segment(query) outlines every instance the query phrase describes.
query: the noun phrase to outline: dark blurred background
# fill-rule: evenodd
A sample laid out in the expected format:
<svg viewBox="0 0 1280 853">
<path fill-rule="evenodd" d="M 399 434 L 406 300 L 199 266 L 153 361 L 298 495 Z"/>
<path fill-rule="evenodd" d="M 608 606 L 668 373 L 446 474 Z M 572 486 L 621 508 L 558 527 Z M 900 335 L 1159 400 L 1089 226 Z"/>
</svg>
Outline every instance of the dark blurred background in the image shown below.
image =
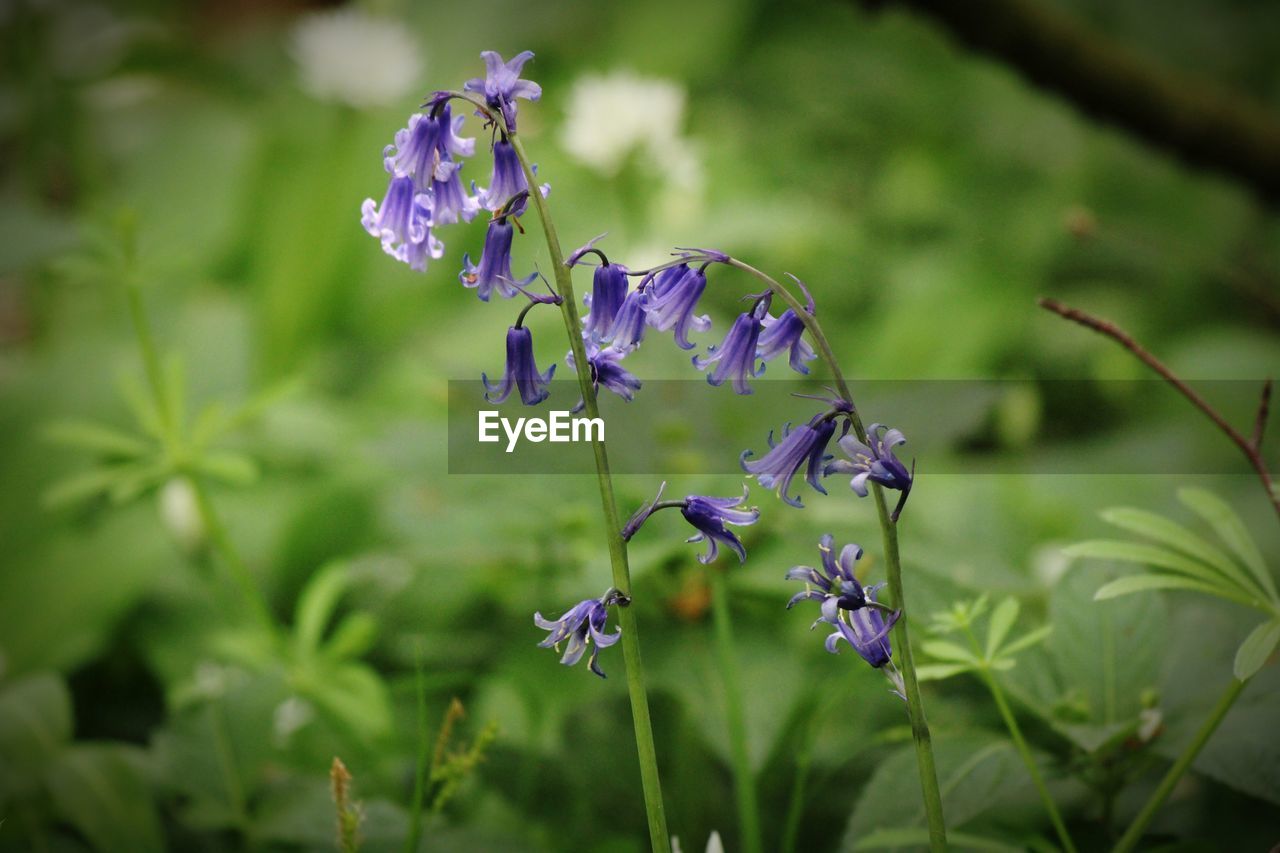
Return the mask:
<svg viewBox="0 0 1280 853">
<path fill-rule="evenodd" d="M 1096 589 L 1058 547 L 1104 531 L 1097 510 L 1127 503 L 1178 516 L 1175 488 L 1193 481 L 1229 498 L 1272 559 L 1280 550 L 1269 508 L 1231 448 L 1161 384 L 1055 385 L 1054 381 L 1147 377 L 1120 348 L 1037 309 L 1036 296 L 1053 295 L 1116 320 L 1189 379 L 1261 379 L 1280 367 L 1280 226 L 1264 171 L 1160 137 L 1140 89 L 1126 105 L 1081 110 L 1060 82 L 1029 83 L 1017 56 L 975 50 L 941 17 L 888 2 L 524 3 L 194 3 L 0 1 L 0 849 L 326 849 L 333 843 L 328 762 L 341 755 L 365 804 L 366 849 L 400 849 L 415 757 L 457 696 L 467 712 L 450 730 L 450 750 L 464 751 L 492 722 L 498 735 L 426 828 L 423 849 L 641 850 L 646 841 L 620 654 L 604 652 L 604 683 L 537 648 L 531 612 L 556 613 L 610 584 L 592 478 L 447 475 L 447 383 L 498 371 L 511 303 L 481 304 L 457 282 L 462 252 L 479 253 L 483 222 L 442 230 L 448 253 L 421 275 L 389 259 L 359 225 L 360 202 L 385 191 L 381 153 L 426 93 L 482 73 L 480 50 L 531 51 L 543 101 L 520 106 L 521 129 L 568 247 L 608 229 L 607 250 L 634 268 L 661 260 L 672 246 L 714 246 L 806 281 L 851 379 L 1019 379 L 975 406 L 864 413 L 868 420 L 927 426 L 952 472 L 1028 459 L 1172 460 L 1170 476 L 937 475 L 925 457 L 903 533 L 909 595 L 920 614 L 984 592 L 1019 596 L 1027 625 L 1067 615 Z M 742 569 L 727 564 L 767 848 L 817 850 L 853 850 L 869 828 L 918 822 L 918 793 L 904 763 L 905 715 L 876 672 L 824 652 L 806 614 L 784 612 L 787 567 L 813 561 L 820 533 L 865 543 L 877 579 L 875 516 L 841 486 L 797 512 L 753 485 L 762 513 Z M 1228 606 L 1154 595 L 1125 605 L 1141 626 L 1082 662 L 1052 644 L 1010 675 L 1083 846 L 1093 850 L 1142 803 L 1144 787 L 1228 676 L 1234 647 L 1252 625 Z M 262 650 L 235 631 L 241 614 L 209 591 L 220 570 L 187 485 L 179 477 L 111 491 L 77 480 L 100 455 L 49 441 L 69 419 L 134 429 L 118 378 L 143 375 L 117 257 L 122 217 L 136 228 L 136 276 L 159 348 L 182 361 L 189 410 L 268 398 L 222 443 L 236 458 L 209 493 L 284 630 L 317 623 L 331 647 Z M 696 851 L 714 829 L 738 850 L 720 682 L 711 650 L 707 582 L 677 519 L 658 517 L 632 551 L 672 831 Z M 1273 2 L 1026 2 L 1097 46 L 1169 77 L 1163 89 L 1243 110 L 1264 143 L 1280 111 L 1280 11 Z M 1275 842 L 1280 785 L 1276 684 L 1261 677 L 1156 828 L 1188 849 L 1260 849 Z M 1026 845 L 1041 821 L 1016 761 L 947 793 L 956 824 Z M 1000 727 L 981 690 L 960 678 L 925 692 L 945 767 L 962 766 Z M 1134 758 L 1149 776 L 1126 788 L 1071 780 L 1120 760 L 1097 752 L 1097 733 L 1154 706 L 1170 733 Z M 673 412 L 651 438 L 681 462 L 673 493 L 734 494 L 741 480 L 706 461 L 697 415 Z M 684 353 L 659 341 L 628 360 L 643 379 L 696 379 Z M 706 309 L 723 331 L 752 281 L 714 271 Z M 1107 669 L 1121 702 L 1102 713 L 1080 697 L 1077 666 Z M 563 357 L 558 318 L 533 314 L 540 362 Z M 515 244 L 516 273 L 548 264 L 535 227 Z M 657 478 L 632 475 L 619 483 L 625 512 L 655 492 Z M 971 27 L 993 33 L 1010 24 L 997 5 L 975 5 Z M 722 454 L 765 445 L 753 423 Z M 799 399 L 769 420 L 801 420 L 812 408 Z M 1239 475 L 1178 477 L 1176 462 Z M 768 378 L 816 391 L 778 362 Z M 462 177 L 488 183 L 483 153 Z M 1094 732 L 1063 735 L 1064 719 Z"/>
</svg>

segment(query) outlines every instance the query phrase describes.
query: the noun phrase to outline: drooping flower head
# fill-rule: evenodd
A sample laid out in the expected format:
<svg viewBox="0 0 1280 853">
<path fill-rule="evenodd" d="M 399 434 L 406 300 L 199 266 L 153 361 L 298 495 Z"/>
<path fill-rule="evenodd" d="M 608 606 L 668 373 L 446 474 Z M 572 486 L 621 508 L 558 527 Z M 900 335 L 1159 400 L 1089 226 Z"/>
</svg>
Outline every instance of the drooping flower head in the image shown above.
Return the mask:
<svg viewBox="0 0 1280 853">
<path fill-rule="evenodd" d="M 839 459 L 826 466 L 824 474 L 841 473 L 853 473 L 850 485 L 853 491 L 861 497 L 868 496 L 868 480 L 888 488 L 901 491 L 902 495 L 891 517 L 896 521 L 909 495 L 913 481 L 913 475 L 895 455 L 893 448 L 906 442 L 905 437 L 901 431 L 878 424 L 871 424 L 867 432 L 867 443 L 865 444 L 852 435 L 842 437 L 839 442 L 840 449 L 849 456 L 849 460 Z"/>
<path fill-rule="evenodd" d="M 639 346 L 643 340 L 646 324 L 648 295 L 644 292 L 636 288 L 627 294 L 618 310 L 610 327 L 603 337 L 605 341 L 610 342 L 616 348 L 628 351 Z"/>
<path fill-rule="evenodd" d="M 691 361 L 697 369 L 704 370 L 713 363 L 718 363 L 716 369 L 707 376 L 708 383 L 717 387 L 731 378 L 735 392 L 743 395 L 753 393 L 747 379 L 763 374 L 765 368 L 763 362 L 756 366 L 757 344 L 761 328 L 761 320 L 767 313 L 769 305 L 769 295 L 765 294 L 758 298 L 752 309 L 737 318 L 721 344 L 709 346 L 706 356 L 695 356 Z"/>
<path fill-rule="evenodd" d="M 486 389 L 485 397 L 487 401 L 498 404 L 503 403 L 514 389 L 518 389 L 522 402 L 526 405 L 537 405 L 550 395 L 546 387 L 554 374 L 556 365 L 552 364 L 544 374 L 538 371 L 534 358 L 531 331 L 525 327 L 518 325 L 509 328 L 506 338 L 506 365 L 501 382 L 497 385 L 491 384 L 486 375 L 482 373 L 482 381 Z"/>
<path fill-rule="evenodd" d="M 760 334 L 757 346 L 756 357 L 767 363 L 785 352 L 790 352 L 789 363 L 792 369 L 802 374 L 809 374 L 809 369 L 805 363 L 817 357 L 811 345 L 803 339 L 805 327 L 801 318 L 793 309 L 788 308 L 777 318 L 767 314 L 762 320 L 763 330 Z M 807 299 L 807 312 L 811 317 L 815 312 L 815 303 L 810 293 L 800 280 L 792 276 L 793 280 L 800 286 Z"/>
<path fill-rule="evenodd" d="M 547 620 L 539 613 L 534 613 L 534 622 L 537 627 L 550 633 L 537 645 L 541 648 L 559 648 L 560 643 L 567 644 L 560 662 L 570 667 L 580 660 L 590 644 L 595 643 L 588 664 L 591 671 L 602 678 L 607 677 L 598 665 L 599 650 L 615 644 L 621 637 L 621 628 L 611 634 L 605 633 L 609 605 L 630 603 L 626 596 L 612 589 L 601 598 L 585 600 L 576 605 L 557 620 Z"/>
<path fill-rule="evenodd" d="M 448 103 L 425 113 L 412 115 L 407 126 L 396 133 L 394 142 L 384 150 L 384 163 L 388 171 L 397 176 L 412 178 L 417 192 L 425 196 L 432 224 L 440 226 L 473 219 L 479 209 L 479 201 L 465 192 L 459 173 L 462 163 L 453 157 L 468 157 L 474 154 L 475 140 L 458 136 L 465 117 L 453 118 Z"/>
<path fill-rule="evenodd" d="M 541 88 L 537 83 L 519 77 L 522 68 L 534 56 L 533 52 L 525 50 L 506 62 L 496 51 L 484 51 L 480 54 L 486 64 L 486 77 L 469 79 L 464 85 L 464 90 L 481 94 L 490 108 L 501 112 L 509 131 L 516 131 L 517 99 L 522 98 L 536 102 L 541 96 Z"/>
<path fill-rule="evenodd" d="M 620 364 L 627 352 L 612 346 L 602 346 L 597 342 L 588 338 L 584 339 L 593 387 L 597 389 L 602 386 L 629 402 L 634 398 L 634 391 L 641 389 L 641 381 Z M 566 356 L 567 365 L 577 370 L 572 350 Z M 578 404 L 572 411 L 580 411 L 584 403 L 580 400 Z"/>
<path fill-rule="evenodd" d="M 823 567 L 797 566 L 787 572 L 786 579 L 805 581 L 806 589 L 792 597 L 787 605 L 788 610 L 799 602 L 809 600 L 819 601 L 821 613 L 814 625 L 826 623 L 835 629 L 825 642 L 826 650 L 837 654 L 839 640 L 844 639 L 873 667 L 880 668 L 891 661 L 891 648 L 887 635 L 900 616 L 902 611 L 892 611 L 887 622 L 875 597 L 882 584 L 864 588 L 855 576 L 855 565 L 862 555 L 862 549 L 854 544 L 845 545 L 837 558 L 834 552 L 834 538 L 829 533 L 821 538 L 819 548 Z"/>
<path fill-rule="evenodd" d="M 504 139 L 498 139 L 493 146 L 493 169 L 489 186 L 479 190 L 477 196 L 481 205 L 491 211 L 497 211 L 518 193 L 528 190 L 528 184 L 518 157 L 511 143 Z"/>
<path fill-rule="evenodd" d="M 383 249 L 387 254 L 419 271 L 426 270 L 428 258 L 441 258 L 445 247 L 432 233 L 428 195 L 416 192 L 412 178 L 393 175 L 389 182 L 387 191 L 380 206 L 373 198 L 366 199 L 362 206 L 361 224 L 369 234 L 379 238 Z"/>
<path fill-rule="evenodd" d="M 745 487 L 741 496 L 723 498 L 693 495 L 680 500 L 661 500 L 667 484 L 663 481 L 654 499 L 635 512 L 621 531 L 623 541 L 630 541 L 652 514 L 663 509 L 679 508 L 684 518 L 698 531 L 687 542 L 708 541 L 708 550 L 697 559 L 707 565 L 718 556 L 718 544 L 724 544 L 738 555 L 741 563 L 747 557 L 741 539 L 725 525 L 746 526 L 756 523 L 760 514 L 757 508 L 743 506 L 748 494 Z"/>
<path fill-rule="evenodd" d="M 755 523 L 759 519 L 760 511 L 755 507 L 742 508 L 747 496 L 745 487 L 742 496 L 722 498 L 703 496 L 689 496 L 680 510 L 683 516 L 698 532 L 686 541 L 691 542 L 707 541 L 707 551 L 696 559 L 707 565 L 715 560 L 718 554 L 718 543 L 722 543 L 738 555 L 740 563 L 746 560 L 745 548 L 739 536 L 730 530 L 726 525 L 747 526 Z"/>
<path fill-rule="evenodd" d="M 748 461 L 753 451 L 747 450 L 740 455 L 741 467 L 749 474 L 754 475 L 761 485 L 776 492 L 783 501 L 795 507 L 803 507 L 799 496 L 788 496 L 792 479 L 802 468 L 806 468 L 806 481 L 820 494 L 827 494 L 819 479 L 824 464 L 827 460 L 826 448 L 835 430 L 835 423 L 829 413 L 819 413 L 807 423 L 792 429 L 789 424 L 785 427 L 781 441 L 775 443 L 773 433 L 769 434 L 770 451 L 757 461 Z"/>
<path fill-rule="evenodd" d="M 508 216 L 497 216 L 489 223 L 479 264 L 472 264 L 469 254 L 464 254 L 462 270 L 459 275 L 460 282 L 467 287 L 476 289 L 478 297 L 483 301 L 489 301 L 491 293 L 495 290 L 502 298 L 510 298 L 518 292 L 516 285 L 527 286 L 537 277 L 536 272 L 518 280 L 514 279 L 511 268 L 511 250 L 514 228 Z"/>
<path fill-rule="evenodd" d="M 682 349 L 691 349 L 695 346 L 687 337 L 690 330 L 705 332 L 711 327 L 710 318 L 706 315 L 694 315 L 697 303 L 706 287 L 706 277 L 703 269 L 694 269 L 682 263 L 657 273 L 648 287 L 647 322 L 659 331 L 675 330 L 675 341 Z"/>
<path fill-rule="evenodd" d="M 583 321 L 585 335 L 600 340 L 605 340 L 627 295 L 628 287 L 628 269 L 619 263 L 611 263 L 602 250 L 596 248 L 594 244 L 606 235 L 601 234 L 577 249 L 566 259 L 565 265 L 571 268 L 577 265 L 586 254 L 595 254 L 601 263 L 594 269 L 592 293 L 584 296 L 584 303 L 589 310 Z"/>
</svg>

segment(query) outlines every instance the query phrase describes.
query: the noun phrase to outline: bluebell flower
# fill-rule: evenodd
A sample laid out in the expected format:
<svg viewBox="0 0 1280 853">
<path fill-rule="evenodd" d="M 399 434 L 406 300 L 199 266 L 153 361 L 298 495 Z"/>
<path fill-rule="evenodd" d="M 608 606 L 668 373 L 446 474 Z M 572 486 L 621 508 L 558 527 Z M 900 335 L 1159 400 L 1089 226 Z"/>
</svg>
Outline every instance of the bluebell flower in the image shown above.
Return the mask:
<svg viewBox="0 0 1280 853">
<path fill-rule="evenodd" d="M 514 228 L 506 216 L 493 219 L 489 224 L 479 265 L 472 264 L 468 254 L 464 254 L 463 269 L 459 275 L 460 282 L 469 288 L 476 288 L 478 297 L 487 302 L 495 289 L 502 298 L 511 298 L 518 290 L 512 283 L 527 287 L 536 277 L 536 272 L 520 280 L 514 280 L 511 269 L 511 250 Z"/>
<path fill-rule="evenodd" d="M 692 349 L 695 345 L 686 338 L 690 330 L 705 332 L 710 328 L 710 318 L 705 315 L 694 315 L 697 303 L 706 287 L 706 276 L 702 269 L 694 269 L 685 264 L 678 264 L 657 274 L 648 289 L 647 322 L 661 332 L 675 328 L 675 341 L 682 349 Z"/>
<path fill-rule="evenodd" d="M 864 588 L 856 578 L 855 565 L 862 555 L 862 549 L 854 544 L 848 544 L 842 549 L 838 558 L 834 555 L 834 538 L 828 533 L 818 543 L 824 569 L 807 566 L 795 566 L 785 574 L 788 580 L 800 580 L 806 582 L 806 590 L 793 596 L 787 604 L 788 610 L 800 601 L 812 600 L 820 602 L 820 616 L 813 626 L 825 623 L 835 628 L 824 644 L 829 652 L 837 654 L 839 639 L 845 639 L 873 667 L 880 668 L 891 661 L 891 649 L 887 634 L 901 615 L 901 611 L 893 611 L 887 621 L 876 601 L 877 592 L 883 584 Z"/>
<path fill-rule="evenodd" d="M 880 424 L 871 424 L 867 432 L 868 445 L 851 435 L 842 437 L 839 441 L 839 448 L 851 458 L 837 460 L 826 466 L 824 474 L 841 473 L 853 473 L 850 485 L 853 491 L 861 497 L 866 497 L 868 493 L 868 480 L 887 488 L 901 491 L 902 495 L 891 517 L 896 521 L 909 495 L 913 481 L 913 475 L 895 455 L 893 448 L 906 442 L 905 437 L 901 431 L 888 428 Z"/>
<path fill-rule="evenodd" d="M 602 386 L 629 402 L 634 398 L 634 392 L 641 388 L 641 381 L 620 364 L 627 352 L 612 346 L 602 346 L 594 340 L 584 339 L 593 387 L 597 389 Z M 571 350 L 566 357 L 567 364 L 576 371 L 576 364 Z M 580 411 L 584 404 L 580 399 L 573 411 Z"/>
<path fill-rule="evenodd" d="M 756 508 L 740 508 L 748 496 L 745 488 L 742 496 L 723 498 L 703 496 L 691 496 L 686 498 L 680 513 L 698 532 L 686 541 L 693 542 L 706 541 L 708 546 L 706 552 L 697 558 L 701 563 L 710 564 L 718 556 L 718 543 L 723 544 L 738 555 L 740 562 L 745 561 L 746 555 L 742 540 L 725 525 L 745 526 L 753 524 L 759 519 L 760 511 Z"/>
<path fill-rule="evenodd" d="M 718 363 L 716 369 L 707 376 L 708 383 L 718 387 L 727 379 L 731 379 L 735 392 L 739 394 L 751 394 L 752 390 L 748 382 L 749 377 L 759 376 L 765 369 L 763 363 L 756 365 L 757 344 L 760 334 L 762 317 L 767 314 L 769 300 L 767 295 L 756 302 L 751 311 L 741 314 L 735 321 L 720 346 L 710 345 L 705 357 L 695 356 L 691 362 L 697 369 L 704 370 L 713 363 Z"/>
<path fill-rule="evenodd" d="M 627 294 L 616 314 L 613 323 L 603 337 L 604 341 L 611 342 L 614 347 L 627 351 L 638 347 L 642 342 L 646 325 L 648 294 L 636 288 Z"/>
<path fill-rule="evenodd" d="M 525 174 L 513 146 L 503 138 L 493 144 L 493 168 L 489 185 L 476 191 L 476 196 L 480 206 L 491 211 L 498 211 L 518 194 L 529 189 Z M 550 191 L 550 184 L 543 184 L 539 189 L 544 198 Z M 536 164 L 533 168 L 536 174 Z"/>
<path fill-rule="evenodd" d="M 500 385 L 491 384 L 486 375 L 482 373 L 482 381 L 486 389 L 485 399 L 492 403 L 503 403 L 514 388 L 518 389 L 522 402 L 526 405 L 537 405 L 550 395 L 546 387 L 554 374 L 556 366 L 554 362 L 545 373 L 539 373 L 534 358 L 531 332 L 523 326 L 511 326 L 506 337 L 506 366 Z"/>
<path fill-rule="evenodd" d="M 485 51 L 480 54 L 486 64 L 486 77 L 469 79 L 464 85 L 464 90 L 481 94 L 490 108 L 501 111 L 509 131 L 516 130 L 517 99 L 522 98 L 536 102 L 541 96 L 541 87 L 536 83 L 519 77 L 522 67 L 535 55 L 530 51 L 523 51 L 506 62 L 498 52 Z"/>
<path fill-rule="evenodd" d="M 814 416 L 808 423 L 792 429 L 789 424 L 784 430 L 781 442 L 774 442 L 773 432 L 769 434 L 770 452 L 755 462 L 746 461 L 753 454 L 749 449 L 741 454 L 740 462 L 744 470 L 755 477 L 761 485 L 775 491 L 784 502 L 796 507 L 804 506 L 799 497 L 789 497 L 790 482 L 801 468 L 806 468 L 806 480 L 818 493 L 827 494 L 819 479 L 823 464 L 827 461 L 826 448 L 835 430 L 834 420 L 826 413 Z"/>
<path fill-rule="evenodd" d="M 411 177 L 418 192 L 428 196 L 432 225 L 439 226 L 473 219 L 479 209 L 479 200 L 465 193 L 459 173 L 462 163 L 451 158 L 473 156 L 475 140 L 461 138 L 458 133 L 465 118 L 460 116 L 454 120 L 447 103 L 432 114 L 417 114 L 411 117 L 408 127 L 397 132 L 394 143 L 383 152 L 387 170 L 400 177 Z"/>
<path fill-rule="evenodd" d="M 888 634 L 901 616 L 901 610 L 892 612 L 887 620 L 879 608 L 869 606 L 850 612 L 840 610 L 840 617 L 834 623 L 836 630 L 826 638 L 825 649 L 834 655 L 839 652 L 838 643 L 842 639 L 849 643 L 867 663 L 876 668 L 880 668 L 892 662 L 892 650 Z M 867 601 L 873 604 L 877 602 L 878 586 L 866 588 Z M 897 691 L 901 696 L 901 686 Z"/>
<path fill-rule="evenodd" d="M 775 358 L 785 352 L 789 352 L 789 364 L 792 369 L 802 374 L 809 374 L 809 369 L 805 362 L 813 360 L 816 356 L 814 349 L 802 338 L 806 330 L 802 319 L 793 309 L 789 308 L 776 318 L 768 315 L 762 319 L 764 329 L 760 334 L 757 350 L 757 357 L 766 362 Z M 811 317 L 815 314 L 816 307 L 812 295 L 798 278 L 791 276 L 804 293 L 807 301 L 807 314 Z"/>
<path fill-rule="evenodd" d="M 611 634 L 605 633 L 609 605 L 622 604 L 628 601 L 625 596 L 615 590 L 610 590 L 603 598 L 585 600 L 576 605 L 557 620 L 547 620 L 539 613 L 534 613 L 534 622 L 537 627 L 550 633 L 537 645 L 541 648 L 559 648 L 560 643 L 567 644 L 560 662 L 568 667 L 576 664 L 582 657 L 589 645 L 594 644 L 588 665 L 592 672 L 604 679 L 605 674 L 598 666 L 598 650 L 614 645 L 621 637 L 621 628 Z"/>
<path fill-rule="evenodd" d="M 428 258 L 441 258 L 444 252 L 444 244 L 432 235 L 428 196 L 416 191 L 413 180 L 409 177 L 393 175 L 380 206 L 373 198 L 365 200 L 362 206 L 362 225 L 368 233 L 380 239 L 383 251 L 418 271 L 426 270 Z"/>
<path fill-rule="evenodd" d="M 610 331 L 627 295 L 628 289 L 627 267 L 617 263 L 602 263 L 594 271 L 592 293 L 584 296 L 584 303 L 589 309 L 587 316 L 583 319 L 585 334 L 604 340 Z"/>
</svg>

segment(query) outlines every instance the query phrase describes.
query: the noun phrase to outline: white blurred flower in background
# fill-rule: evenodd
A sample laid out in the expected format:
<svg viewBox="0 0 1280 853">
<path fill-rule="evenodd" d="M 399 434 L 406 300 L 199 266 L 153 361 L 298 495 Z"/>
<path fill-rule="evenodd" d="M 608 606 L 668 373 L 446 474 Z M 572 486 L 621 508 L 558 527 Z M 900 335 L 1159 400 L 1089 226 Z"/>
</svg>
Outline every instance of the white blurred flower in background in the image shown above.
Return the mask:
<svg viewBox="0 0 1280 853">
<path fill-rule="evenodd" d="M 291 32 L 291 52 L 298 65 L 302 89 L 318 99 L 335 101 L 356 108 L 368 108 L 389 105 L 405 98 L 422 87 L 423 60 L 420 49 L 401 24 L 390 19 L 373 17 L 354 8 L 306 14 L 301 17 Z"/>
<path fill-rule="evenodd" d="M 567 100 L 566 120 L 562 130 L 562 145 L 571 156 L 606 177 L 614 177 L 633 155 L 638 155 L 641 167 L 662 177 L 669 183 L 683 189 L 697 189 L 702 181 L 701 164 L 689 141 L 681 135 L 686 103 L 686 90 L 678 83 L 667 79 L 644 77 L 628 71 L 616 71 L 606 74 L 589 74 L 579 78 L 573 85 Z"/>
</svg>

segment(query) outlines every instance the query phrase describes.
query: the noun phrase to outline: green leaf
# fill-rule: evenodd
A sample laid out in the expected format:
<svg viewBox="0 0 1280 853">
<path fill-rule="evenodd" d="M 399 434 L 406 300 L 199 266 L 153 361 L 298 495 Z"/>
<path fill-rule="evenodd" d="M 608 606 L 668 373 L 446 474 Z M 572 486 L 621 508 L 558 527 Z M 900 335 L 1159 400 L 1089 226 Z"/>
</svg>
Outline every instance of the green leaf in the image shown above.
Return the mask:
<svg viewBox="0 0 1280 853">
<path fill-rule="evenodd" d="M 921 644 L 922 650 L 932 657 L 944 661 L 957 662 L 967 664 L 978 664 L 979 661 L 972 652 L 956 644 L 941 640 L 930 640 Z"/>
<path fill-rule="evenodd" d="M 973 665 L 957 663 L 950 663 L 946 664 L 925 664 L 916 666 L 916 673 L 918 681 L 928 681 L 943 680 L 974 669 Z"/>
<path fill-rule="evenodd" d="M 121 395 L 140 427 L 148 434 L 161 441 L 166 441 L 166 433 L 159 411 L 149 390 L 145 389 L 137 377 L 127 373 L 119 378 L 117 383 Z"/>
<path fill-rule="evenodd" d="M 144 455 L 151 451 L 150 445 L 134 436 L 107 426 L 87 421 L 60 421 L 48 425 L 44 431 L 44 438 L 51 442 L 105 455 L 130 458 Z"/>
<path fill-rule="evenodd" d="M 1007 740 L 988 736 L 959 735 L 935 742 L 935 759 L 949 834 L 991 810 L 998 810 L 1008 798 L 1019 796 L 1025 788 L 1025 770 L 1015 749 Z M 880 763 L 864 788 L 845 831 L 840 851 L 855 851 L 859 842 L 875 832 L 924 825 L 924 810 L 913 745 L 906 745 Z"/>
<path fill-rule="evenodd" d="M 52 673 L 42 673 L 28 676 L 7 685 L 0 694 L 0 761 L 10 779 L 4 786 L 22 780 L 33 785 L 72 736 L 72 712 L 71 697 L 62 678 Z"/>
<path fill-rule="evenodd" d="M 326 712 L 348 732 L 358 737 L 377 740 L 389 735 L 392 729 L 392 716 L 390 696 L 386 685 L 376 672 L 364 664 L 351 663 L 324 667 L 308 675 L 306 679 L 299 682 L 299 690 L 313 700 L 322 711 Z"/>
<path fill-rule="evenodd" d="M 163 366 L 165 393 L 165 401 L 170 421 L 178 435 L 182 434 L 186 415 L 187 395 L 187 377 L 182 358 L 177 353 L 167 356 Z"/>
<path fill-rule="evenodd" d="M 165 845 L 152 795 L 142 770 L 140 754 L 131 748 L 105 744 L 86 744 L 73 747 L 60 755 L 46 777 L 46 784 L 58 814 L 80 832 L 95 850 L 111 853 L 122 850 L 145 852 L 165 850 Z"/>
<path fill-rule="evenodd" d="M 1236 591 L 1237 595 L 1246 593 L 1246 589 L 1226 581 L 1219 572 L 1202 563 L 1166 549 L 1142 543 L 1113 540 L 1093 540 L 1066 547 L 1063 552 L 1070 556 L 1130 562 L 1169 570 L 1197 579 L 1210 586 Z"/>
<path fill-rule="evenodd" d="M 361 657 L 373 647 L 378 633 L 378 620 L 369 612 L 358 612 L 351 614 L 339 623 L 328 642 L 324 645 L 323 654 L 334 660 L 352 659 Z"/>
<path fill-rule="evenodd" d="M 878 829 L 856 841 L 846 849 L 854 851 L 894 849 L 905 847 L 928 846 L 930 838 L 926 828 L 904 828 Z M 1023 846 L 1010 844 L 1003 841 L 966 833 L 947 831 L 948 848 L 956 850 L 996 851 L 998 853 L 1017 853 L 1024 850 Z"/>
<path fill-rule="evenodd" d="M 1026 634 L 1010 643 L 1001 650 L 1002 655 L 1011 655 L 1030 647 L 1044 640 L 1053 633 L 1053 625 L 1044 625 Z"/>
<path fill-rule="evenodd" d="M 1203 518 L 1235 554 L 1273 599 L 1278 598 L 1276 585 L 1255 542 L 1242 521 L 1230 506 L 1215 494 L 1202 489 L 1184 488 L 1177 491 L 1180 501 Z"/>
<path fill-rule="evenodd" d="M 1189 578 L 1173 575 L 1146 573 L 1126 576 L 1106 584 L 1094 593 L 1094 601 L 1102 601 L 1139 592 L 1156 590 L 1173 589 L 1195 591 L 1235 601 L 1241 601 L 1237 596 L 1227 594 L 1222 588 L 1209 585 Z"/>
<path fill-rule="evenodd" d="M 1107 522 L 1155 540 L 1184 553 L 1213 568 L 1247 589 L 1253 586 L 1226 552 L 1203 539 L 1181 525 L 1154 513 L 1134 508 L 1118 507 L 1103 511 L 1102 516 Z"/>
<path fill-rule="evenodd" d="M 296 611 L 294 635 L 295 647 L 299 655 L 305 657 L 318 651 L 324 631 L 333 614 L 339 600 L 347 586 L 349 578 L 348 566 L 344 563 L 331 563 L 319 571 L 307 584 L 300 596 Z"/>
<path fill-rule="evenodd" d="M 1273 619 L 1257 626 L 1238 647 L 1234 662 L 1234 676 L 1241 681 L 1247 680 L 1260 670 L 1280 642 L 1280 619 Z"/>
<path fill-rule="evenodd" d="M 47 509 L 56 510 L 108 493 L 121 476 L 123 466 L 110 466 L 93 468 L 56 481 L 41 494 L 41 502 Z"/>
<path fill-rule="evenodd" d="M 989 660 L 995 657 L 1008 633 L 1016 621 L 1020 608 L 1018 601 L 1012 597 L 1007 597 L 1000 602 L 993 611 L 988 623 L 985 656 Z"/>
<path fill-rule="evenodd" d="M 203 473 L 233 485 L 240 486 L 250 485 L 258 479 L 259 471 L 257 464 L 248 456 L 234 451 L 207 451 L 194 462 L 194 466 Z"/>
<path fill-rule="evenodd" d="M 1047 645 L 1061 690 L 1076 693 L 1084 718 L 1073 722 L 1108 725 L 1130 721 L 1144 708 L 1143 694 L 1158 685 L 1166 642 L 1166 618 L 1162 599 L 1154 598 L 1094 601 L 1094 592 L 1115 576 L 1112 571 L 1087 565 L 1064 575 L 1051 593 L 1049 613 L 1054 630 Z"/>
</svg>

